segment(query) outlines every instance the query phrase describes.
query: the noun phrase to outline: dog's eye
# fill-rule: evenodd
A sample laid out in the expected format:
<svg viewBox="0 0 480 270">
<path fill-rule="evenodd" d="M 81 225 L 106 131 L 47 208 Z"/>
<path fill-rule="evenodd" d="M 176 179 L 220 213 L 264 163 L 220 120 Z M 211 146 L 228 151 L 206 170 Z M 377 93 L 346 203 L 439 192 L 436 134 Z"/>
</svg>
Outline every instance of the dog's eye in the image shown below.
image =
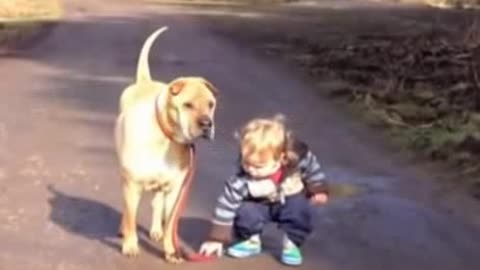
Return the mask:
<svg viewBox="0 0 480 270">
<path fill-rule="evenodd" d="M 184 103 L 184 107 L 188 109 L 193 109 L 193 104 L 189 102 L 185 102 L 187 103 Z"/>
<path fill-rule="evenodd" d="M 211 110 L 214 106 L 214 102 L 212 101 L 211 100 L 208 104 L 208 105 Z"/>
</svg>

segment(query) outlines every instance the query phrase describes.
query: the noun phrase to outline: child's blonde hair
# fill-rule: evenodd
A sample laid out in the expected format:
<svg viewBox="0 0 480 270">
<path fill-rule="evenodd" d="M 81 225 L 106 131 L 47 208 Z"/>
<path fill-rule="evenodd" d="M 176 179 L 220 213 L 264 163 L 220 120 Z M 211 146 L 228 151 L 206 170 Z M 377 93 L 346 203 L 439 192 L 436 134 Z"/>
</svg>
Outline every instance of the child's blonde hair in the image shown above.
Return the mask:
<svg viewBox="0 0 480 270">
<path fill-rule="evenodd" d="M 239 139 L 242 159 L 247 160 L 264 161 L 269 158 L 272 158 L 280 161 L 285 164 L 295 162 L 298 158 L 291 146 L 291 133 L 287 128 L 285 122 L 285 116 L 281 114 L 277 114 L 270 118 L 255 118 L 246 123 L 240 131 L 236 135 L 237 139 Z"/>
</svg>

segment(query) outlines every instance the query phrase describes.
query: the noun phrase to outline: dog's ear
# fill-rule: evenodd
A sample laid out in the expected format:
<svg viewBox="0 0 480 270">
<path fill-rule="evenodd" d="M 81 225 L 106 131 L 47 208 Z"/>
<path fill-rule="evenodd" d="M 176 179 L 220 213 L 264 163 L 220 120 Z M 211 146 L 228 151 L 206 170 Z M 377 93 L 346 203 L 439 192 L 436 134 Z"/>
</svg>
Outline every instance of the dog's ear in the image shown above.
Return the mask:
<svg viewBox="0 0 480 270">
<path fill-rule="evenodd" d="M 203 82 L 206 86 L 212 93 L 215 97 L 217 97 L 219 93 L 219 90 L 211 83 L 205 79 L 203 79 Z"/>
<path fill-rule="evenodd" d="M 181 79 L 177 79 L 170 83 L 168 87 L 171 94 L 175 96 L 179 94 L 185 86 L 186 85 L 186 81 L 184 79 L 180 78 Z"/>
</svg>

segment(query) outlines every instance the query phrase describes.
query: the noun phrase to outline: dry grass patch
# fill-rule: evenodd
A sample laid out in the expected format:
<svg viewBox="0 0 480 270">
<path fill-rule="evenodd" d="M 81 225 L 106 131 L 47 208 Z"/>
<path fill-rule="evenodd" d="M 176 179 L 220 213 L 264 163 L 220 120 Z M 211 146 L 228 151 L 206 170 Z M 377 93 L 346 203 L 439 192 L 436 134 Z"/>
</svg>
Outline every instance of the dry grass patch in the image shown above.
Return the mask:
<svg viewBox="0 0 480 270">
<path fill-rule="evenodd" d="M 0 55 L 12 52 L 13 50 L 33 44 L 36 40 L 50 29 L 62 16 L 62 6 L 60 0 L 0 0 Z"/>
</svg>

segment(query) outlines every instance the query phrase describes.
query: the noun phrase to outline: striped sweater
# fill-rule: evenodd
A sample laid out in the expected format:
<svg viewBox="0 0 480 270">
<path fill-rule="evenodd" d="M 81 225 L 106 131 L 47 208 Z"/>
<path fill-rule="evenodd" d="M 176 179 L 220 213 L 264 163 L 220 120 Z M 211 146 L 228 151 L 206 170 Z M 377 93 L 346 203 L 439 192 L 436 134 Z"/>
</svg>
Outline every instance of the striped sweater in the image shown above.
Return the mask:
<svg viewBox="0 0 480 270">
<path fill-rule="evenodd" d="M 212 226 L 209 238 L 214 241 L 227 242 L 230 240 L 231 229 L 235 216 L 237 210 L 244 201 L 252 198 L 251 185 L 258 181 L 253 179 L 241 169 L 238 173 L 228 179 L 225 183 L 223 191 L 217 200 L 217 204 L 213 215 Z M 305 191 L 306 196 L 310 196 L 319 193 L 325 193 L 329 191 L 325 179 L 325 175 L 316 157 L 308 148 L 304 143 L 298 142 L 295 150 L 299 156 L 299 161 L 295 164 L 291 164 L 290 168 L 281 183 L 287 182 L 288 178 L 295 179 L 289 176 L 298 175 L 299 181 L 292 181 L 294 188 L 285 187 L 288 191 L 286 196 L 297 194 Z"/>
</svg>

